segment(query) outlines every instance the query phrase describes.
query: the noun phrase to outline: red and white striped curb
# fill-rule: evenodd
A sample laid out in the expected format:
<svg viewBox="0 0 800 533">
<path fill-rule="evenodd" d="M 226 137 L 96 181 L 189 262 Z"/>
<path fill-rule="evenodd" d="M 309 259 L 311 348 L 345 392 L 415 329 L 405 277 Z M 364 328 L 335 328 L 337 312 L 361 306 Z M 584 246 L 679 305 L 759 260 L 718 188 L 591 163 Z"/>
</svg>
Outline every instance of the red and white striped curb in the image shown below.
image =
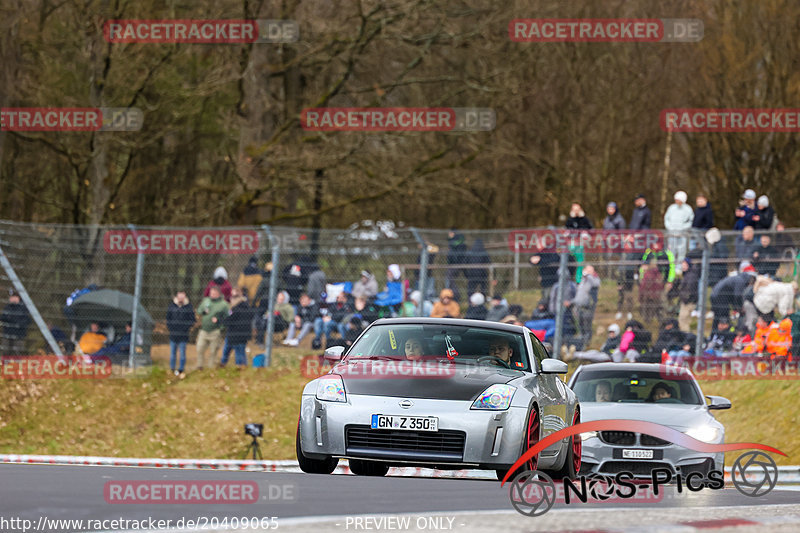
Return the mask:
<svg viewBox="0 0 800 533">
<path fill-rule="evenodd" d="M 249 460 L 184 459 L 121 458 L 86 456 L 40 455 L 0 454 L 0 463 L 21 464 L 38 464 L 139 467 L 162 468 L 253 471 L 274 472 L 301 472 L 296 460 L 269 460 L 265 461 Z M 389 475 L 446 478 L 497 479 L 494 472 L 478 470 L 438 470 L 429 468 L 407 467 L 394 467 L 389 469 Z M 339 474 L 351 474 L 347 460 L 341 460 L 334 473 Z"/>
<path fill-rule="evenodd" d="M 118 458 L 110 457 L 53 455 L 34 455 L 0 454 L 0 463 L 111 466 L 191 469 L 257 471 L 270 472 L 301 472 L 296 460 L 269 460 L 265 461 L 247 460 L 189 459 Z M 496 479 L 494 471 L 464 469 L 454 470 L 442 470 L 418 467 L 394 467 L 389 469 L 389 475 L 443 478 Z M 800 466 L 778 466 L 778 485 L 800 483 Z M 343 458 L 333 473 L 340 474 L 351 474 L 347 460 Z M 730 467 L 725 468 L 725 480 L 730 482 Z"/>
</svg>

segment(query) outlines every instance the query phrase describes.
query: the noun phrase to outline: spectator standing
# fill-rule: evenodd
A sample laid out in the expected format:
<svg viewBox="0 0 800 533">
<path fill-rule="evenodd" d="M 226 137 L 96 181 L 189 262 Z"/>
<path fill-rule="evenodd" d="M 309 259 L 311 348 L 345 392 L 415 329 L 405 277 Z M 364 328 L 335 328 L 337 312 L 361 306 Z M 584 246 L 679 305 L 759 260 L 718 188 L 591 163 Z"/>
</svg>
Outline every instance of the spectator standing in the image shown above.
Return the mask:
<svg viewBox="0 0 800 533">
<path fill-rule="evenodd" d="M 294 317 L 294 321 L 289 324 L 287 337 L 282 343 L 290 346 L 298 346 L 304 337 L 312 330 L 314 322 L 319 315 L 319 309 L 315 301 L 306 293 L 301 293 L 299 301 L 300 304 Z"/>
<path fill-rule="evenodd" d="M 202 296 L 209 297 L 211 289 L 215 287 L 219 289 L 220 293 L 226 302 L 230 301 L 232 287 L 228 280 L 228 275 L 227 271 L 224 267 L 220 266 L 215 269 L 212 280 L 207 285 Z"/>
<path fill-rule="evenodd" d="M 698 297 L 700 266 L 692 263 L 690 259 L 686 256 L 681 263 L 682 276 L 681 276 L 678 289 L 679 311 L 678 325 L 680 330 L 685 331 L 690 331 L 690 323 L 692 313 L 696 308 Z"/>
<path fill-rule="evenodd" d="M 778 251 L 771 243 L 771 237 L 765 233 L 760 236 L 760 246 L 756 247 L 752 254 L 752 263 L 760 275 L 761 274 L 775 279 L 780 264 L 779 260 L 780 256 Z"/>
<path fill-rule="evenodd" d="M 460 318 L 460 308 L 458 304 L 454 299 L 453 290 L 445 288 L 440 293 L 440 300 L 433 304 L 433 308 L 431 313 L 431 317 L 438 318 Z"/>
<path fill-rule="evenodd" d="M 660 320 L 663 293 L 665 288 L 663 276 L 656 263 L 656 259 L 652 257 L 644 268 L 640 281 L 639 290 L 639 297 L 641 314 L 644 321 Z"/>
<path fill-rule="evenodd" d="M 465 319 L 485 320 L 487 315 L 487 310 L 485 306 L 485 298 L 483 294 L 478 291 L 470 296 L 470 304 L 467 309 L 464 316 Z"/>
<path fill-rule="evenodd" d="M 579 203 L 575 202 L 571 204 L 569 215 L 566 221 L 565 227 L 568 229 L 592 229 L 593 226 L 590 220 L 586 215 L 583 209 Z"/>
<path fill-rule="evenodd" d="M 0 343 L 0 355 L 25 355 L 25 342 L 31 319 L 26 307 L 21 301 L 20 297 L 16 292 L 11 292 L 9 296 L 8 302 L 0 315 L 0 324 L 2 324 L 2 339 Z"/>
<path fill-rule="evenodd" d="M 186 351 L 186 347 L 189 340 L 189 333 L 196 320 L 195 312 L 187 296 L 185 291 L 178 291 L 168 307 L 166 314 L 166 324 L 169 332 L 170 350 L 170 368 L 172 373 L 176 376 L 185 376 Z M 180 359 L 176 367 L 176 357 L 178 350 L 180 353 Z"/>
<path fill-rule="evenodd" d="M 242 369 L 247 367 L 248 363 L 246 352 L 246 346 L 252 335 L 251 322 L 252 324 L 252 310 L 242 292 L 237 289 L 233 289 L 228 315 L 225 319 L 226 336 L 222 356 L 220 363 L 220 367 L 224 367 L 228 362 L 230 351 L 234 350 L 234 361 L 237 368 Z"/>
<path fill-rule="evenodd" d="M 529 262 L 533 265 L 539 267 L 539 276 L 543 299 L 548 299 L 552 288 L 559 278 L 558 274 L 560 258 L 558 254 L 549 252 L 544 252 L 530 257 Z"/>
<path fill-rule="evenodd" d="M 501 295 L 495 294 L 490 301 L 490 307 L 487 312 L 486 321 L 500 322 L 503 318 L 509 314 L 509 308 L 508 304 Z"/>
<path fill-rule="evenodd" d="M 202 370 L 205 366 L 206 351 L 210 351 L 209 360 L 210 365 L 216 361 L 217 353 L 222 343 L 222 330 L 229 308 L 228 303 L 223 299 L 221 289 L 217 286 L 211 286 L 208 295 L 202 301 L 198 309 L 200 316 L 201 325 L 196 344 L 197 358 L 196 370 Z"/>
<path fill-rule="evenodd" d="M 639 194 L 635 197 L 634 204 L 635 205 L 630 222 L 629 229 L 634 230 L 642 230 L 651 228 L 652 216 L 651 212 L 646 203 L 646 198 L 643 194 Z"/>
<path fill-rule="evenodd" d="M 760 230 L 772 230 L 777 223 L 774 208 L 770 205 L 769 198 L 765 195 L 763 195 L 758 198 L 756 205 L 757 209 L 756 213 L 751 217 L 754 224 L 755 229 Z"/>
<path fill-rule="evenodd" d="M 378 292 L 378 284 L 375 276 L 366 270 L 362 270 L 360 279 L 354 283 L 352 290 L 352 296 L 355 298 L 360 298 L 369 299 L 374 297 Z"/>
<path fill-rule="evenodd" d="M 588 345 L 592 335 L 592 330 L 593 320 L 598 299 L 598 293 L 600 285 L 600 279 L 592 265 L 585 265 L 581 281 L 577 286 L 574 298 L 564 304 L 568 307 L 572 307 L 575 319 L 580 332 L 580 336 L 577 343 L 577 349 L 582 350 Z"/>
<path fill-rule="evenodd" d="M 752 218 L 756 213 L 756 207 L 755 203 L 757 194 L 751 189 L 747 189 L 744 193 L 739 205 L 735 211 L 735 216 L 736 220 L 733 229 L 737 230 L 741 230 L 750 225 L 754 225 Z"/>
<path fill-rule="evenodd" d="M 706 196 L 707 195 L 701 193 L 696 196 L 696 209 L 694 213 L 694 218 L 691 227 L 700 230 L 707 230 L 714 227 L 713 209 Z"/>
<path fill-rule="evenodd" d="M 682 191 L 677 191 L 674 195 L 674 203 L 669 206 L 664 215 L 664 227 L 668 232 L 676 234 L 668 238 L 668 247 L 675 255 L 678 261 L 681 261 L 685 255 L 687 246 L 687 240 L 685 235 L 679 235 L 688 231 L 692 226 L 694 215 L 692 208 L 686 203 L 688 198 L 686 192 Z"/>
<path fill-rule="evenodd" d="M 751 226 L 745 226 L 735 240 L 735 250 L 737 259 L 747 261 L 752 261 L 753 253 L 758 245 L 754 238 L 754 228 Z"/>
<path fill-rule="evenodd" d="M 612 201 L 607 204 L 606 211 L 607 214 L 603 221 L 602 228 L 608 230 L 619 230 L 626 229 L 626 224 L 625 220 L 618 210 L 617 203 Z"/>
<path fill-rule="evenodd" d="M 466 274 L 464 267 L 468 261 L 466 240 L 464 235 L 459 232 L 453 227 L 448 233 L 448 252 L 446 258 L 448 266 L 446 277 L 445 287 L 453 290 L 454 297 L 458 291 L 455 285 L 456 279 L 460 273 Z"/>
<path fill-rule="evenodd" d="M 744 295 L 747 288 L 755 282 L 756 273 L 752 265 L 747 265 L 741 272 L 732 276 L 729 276 L 722 280 L 713 287 L 710 297 L 711 310 L 714 315 L 714 320 L 712 326 L 712 330 L 716 329 L 719 320 L 722 316 L 728 321 L 731 309 L 737 312 L 741 310 L 744 302 Z"/>
<path fill-rule="evenodd" d="M 552 287 L 549 298 L 548 309 L 554 316 L 557 315 L 559 307 L 563 306 L 566 301 L 572 301 L 575 297 L 577 289 L 577 284 L 572 279 L 568 279 L 563 292 L 564 301 L 560 302 L 558 300 L 558 289 L 560 282 L 558 282 Z"/>
<path fill-rule="evenodd" d="M 264 273 L 258 266 L 258 260 L 256 256 L 252 256 L 248 261 L 248 263 L 240 274 L 237 283 L 237 287 L 246 298 L 251 302 L 255 300 L 258 289 L 264 278 Z"/>
<path fill-rule="evenodd" d="M 467 294 L 484 293 L 488 290 L 488 267 L 472 267 L 464 270 L 467 281 Z M 483 243 L 482 239 L 478 238 L 474 242 L 468 253 L 468 262 L 472 265 L 487 265 L 491 263 L 491 259 Z"/>
</svg>

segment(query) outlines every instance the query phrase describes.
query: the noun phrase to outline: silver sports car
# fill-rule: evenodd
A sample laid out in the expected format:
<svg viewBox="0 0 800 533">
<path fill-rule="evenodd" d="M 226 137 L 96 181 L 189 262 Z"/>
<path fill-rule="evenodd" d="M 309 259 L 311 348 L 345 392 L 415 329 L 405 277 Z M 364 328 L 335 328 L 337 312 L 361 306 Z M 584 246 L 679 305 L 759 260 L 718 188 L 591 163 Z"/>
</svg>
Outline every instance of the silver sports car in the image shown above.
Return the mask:
<svg viewBox="0 0 800 533">
<path fill-rule="evenodd" d="M 724 426 L 718 422 L 710 411 L 731 408 L 731 402 L 722 397 L 708 396 L 708 405 L 697 382 L 688 370 L 656 364 L 630 363 L 598 363 L 579 367 L 570 379 L 569 386 L 576 394 L 581 404 L 582 422 L 613 419 L 638 420 L 657 423 L 677 430 L 703 442 L 717 444 L 724 442 Z M 673 474 L 687 475 L 696 471 L 706 476 L 711 469 L 723 471 L 724 454 L 697 452 L 647 434 L 627 431 L 601 431 L 582 434 L 582 474 L 615 474 L 621 471 L 628 471 L 639 477 L 650 477 L 653 468 L 669 468 Z"/>
<path fill-rule="evenodd" d="M 475 468 L 496 470 L 501 479 L 524 451 L 549 434 L 581 420 L 577 398 L 557 374 L 566 374 L 567 364 L 549 357 L 545 348 L 528 328 L 486 321 L 420 318 L 380 319 L 369 326 L 343 356 L 343 347 L 328 348 L 325 358 L 336 359 L 337 365 L 328 373 L 308 383 L 303 390 L 296 444 L 297 457 L 302 471 L 310 473 L 331 473 L 341 458 L 348 458 L 351 472 L 361 475 L 384 475 L 392 465 L 446 468 Z M 530 469 L 547 470 L 553 475 L 574 477 L 580 468 L 580 439 L 577 435 L 551 445 L 525 466 Z"/>
</svg>

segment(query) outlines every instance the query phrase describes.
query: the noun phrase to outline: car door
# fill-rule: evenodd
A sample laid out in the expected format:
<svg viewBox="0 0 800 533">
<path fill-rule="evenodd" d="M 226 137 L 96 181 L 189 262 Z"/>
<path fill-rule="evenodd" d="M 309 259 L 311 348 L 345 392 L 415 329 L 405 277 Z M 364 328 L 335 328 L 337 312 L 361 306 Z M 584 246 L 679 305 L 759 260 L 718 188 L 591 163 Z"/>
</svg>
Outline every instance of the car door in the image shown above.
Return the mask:
<svg viewBox="0 0 800 533">
<path fill-rule="evenodd" d="M 530 332 L 530 342 L 533 356 L 532 363 L 535 367 L 536 377 L 539 384 L 539 401 L 542 419 L 542 438 L 554 432 L 564 428 L 569 424 L 567 417 L 567 397 L 566 386 L 557 374 L 541 374 L 541 362 L 548 357 L 547 351 L 538 339 Z M 558 445 L 556 444 L 544 451 L 542 455 L 550 455 L 556 453 Z"/>
</svg>

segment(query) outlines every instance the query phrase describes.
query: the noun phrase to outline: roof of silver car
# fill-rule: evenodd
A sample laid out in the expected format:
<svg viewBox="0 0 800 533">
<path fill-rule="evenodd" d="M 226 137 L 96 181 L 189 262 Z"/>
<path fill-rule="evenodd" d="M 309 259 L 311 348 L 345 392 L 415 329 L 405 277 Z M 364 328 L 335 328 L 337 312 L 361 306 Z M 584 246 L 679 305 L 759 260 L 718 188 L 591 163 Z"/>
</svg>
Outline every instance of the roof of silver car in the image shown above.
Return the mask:
<svg viewBox="0 0 800 533">
<path fill-rule="evenodd" d="M 443 318 L 417 317 L 407 317 L 405 318 L 385 318 L 374 321 L 372 325 L 412 324 L 437 324 L 455 326 L 462 326 L 475 327 L 521 333 L 529 331 L 526 327 L 522 326 L 497 322 L 482 320 Z"/>
</svg>

